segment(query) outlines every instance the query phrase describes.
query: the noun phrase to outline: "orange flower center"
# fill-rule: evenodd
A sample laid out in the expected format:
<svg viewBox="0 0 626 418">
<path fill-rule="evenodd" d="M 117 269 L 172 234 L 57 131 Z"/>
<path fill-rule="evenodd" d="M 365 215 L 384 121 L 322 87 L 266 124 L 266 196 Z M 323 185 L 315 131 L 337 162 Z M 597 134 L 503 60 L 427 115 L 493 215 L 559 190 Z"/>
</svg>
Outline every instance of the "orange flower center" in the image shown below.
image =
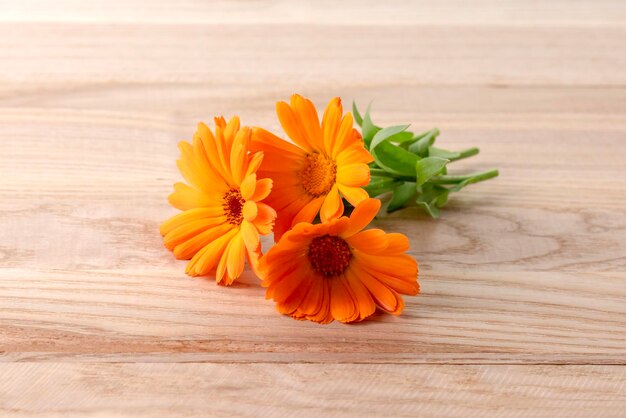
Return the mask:
<svg viewBox="0 0 626 418">
<path fill-rule="evenodd" d="M 243 220 L 243 216 L 242 211 L 245 201 L 242 197 L 240 191 L 236 189 L 230 189 L 224 196 L 223 201 L 224 201 L 223 205 L 226 216 L 228 222 L 234 225 L 240 225 Z"/>
<path fill-rule="evenodd" d="M 326 158 L 326 157 L 319 153 L 315 152 L 307 155 L 305 166 L 301 173 L 301 180 L 303 187 L 307 193 L 315 197 L 318 197 L 327 194 L 331 189 L 335 182 L 336 178 L 337 167 L 335 162 Z"/>
<path fill-rule="evenodd" d="M 341 238 L 336 236 L 324 235 L 313 239 L 308 250 L 308 257 L 312 267 L 317 272 L 328 277 L 340 275 L 346 270 L 349 265 L 352 255 L 350 248 L 347 242 Z"/>
</svg>

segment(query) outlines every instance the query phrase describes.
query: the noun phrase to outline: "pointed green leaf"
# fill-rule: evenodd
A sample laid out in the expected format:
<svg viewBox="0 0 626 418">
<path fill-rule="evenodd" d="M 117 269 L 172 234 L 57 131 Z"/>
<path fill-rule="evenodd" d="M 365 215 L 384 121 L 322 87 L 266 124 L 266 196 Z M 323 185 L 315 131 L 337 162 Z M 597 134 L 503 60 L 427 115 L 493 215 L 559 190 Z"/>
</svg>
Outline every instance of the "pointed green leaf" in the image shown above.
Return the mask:
<svg viewBox="0 0 626 418">
<path fill-rule="evenodd" d="M 468 185 L 487 180 L 494 177 L 498 176 L 499 174 L 498 170 L 490 170 L 488 171 L 471 175 L 467 178 L 459 182 L 454 186 L 449 189 L 454 192 L 459 191 Z"/>
<path fill-rule="evenodd" d="M 387 210 L 389 212 L 391 212 L 401 208 L 405 205 L 407 201 L 413 197 L 416 193 L 415 183 L 411 182 L 406 182 L 399 185 L 394 188 L 392 197 L 388 205 Z"/>
<path fill-rule="evenodd" d="M 387 142 L 383 142 L 370 152 L 374 158 L 377 165 L 386 171 L 398 175 L 405 176 L 411 178 L 415 178 L 416 175 L 415 166 L 420 157 L 407 151 L 400 147 Z"/>
<path fill-rule="evenodd" d="M 378 145 L 387 140 L 395 135 L 405 131 L 410 125 L 398 125 L 394 126 L 386 127 L 380 130 L 376 133 L 372 139 L 369 147 L 370 151 L 375 149 Z"/>
<path fill-rule="evenodd" d="M 432 146 L 431 145 L 428 149 L 428 155 L 431 157 L 435 157 L 444 158 L 450 160 L 454 160 L 460 158 L 461 154 L 459 152 L 455 152 L 446 150 Z"/>
<path fill-rule="evenodd" d="M 354 119 L 359 126 L 361 127 L 363 122 L 363 119 L 359 111 L 355 101 L 353 100 L 352 104 L 352 108 Z"/>
<path fill-rule="evenodd" d="M 416 186 L 417 188 L 425 183 L 431 178 L 441 173 L 444 169 L 449 160 L 437 157 L 429 157 L 416 161 Z"/>
<path fill-rule="evenodd" d="M 413 133 L 408 131 L 403 131 L 388 138 L 388 141 L 393 143 L 402 144 L 413 140 Z"/>
<path fill-rule="evenodd" d="M 426 202 L 416 201 L 417 205 L 427 212 L 432 218 L 438 218 L 440 215 L 440 210 L 434 205 L 430 204 Z"/>
<path fill-rule="evenodd" d="M 372 177 L 369 184 L 363 188 L 367 191 L 370 197 L 375 197 L 387 192 L 391 191 L 403 182 L 393 178 L 385 177 Z"/>
<path fill-rule="evenodd" d="M 362 125 L 362 136 L 365 143 L 368 147 L 372 139 L 375 135 L 381 128 L 375 125 L 372 120 L 370 114 L 370 109 L 371 103 L 367 108 L 365 113 L 363 117 Z"/>
<path fill-rule="evenodd" d="M 433 145 L 436 139 L 439 134 L 439 129 L 435 128 L 430 131 L 426 132 L 422 134 L 417 137 L 415 142 L 410 145 L 408 149 L 409 151 L 418 155 L 421 157 L 428 157 L 428 148 Z"/>
</svg>

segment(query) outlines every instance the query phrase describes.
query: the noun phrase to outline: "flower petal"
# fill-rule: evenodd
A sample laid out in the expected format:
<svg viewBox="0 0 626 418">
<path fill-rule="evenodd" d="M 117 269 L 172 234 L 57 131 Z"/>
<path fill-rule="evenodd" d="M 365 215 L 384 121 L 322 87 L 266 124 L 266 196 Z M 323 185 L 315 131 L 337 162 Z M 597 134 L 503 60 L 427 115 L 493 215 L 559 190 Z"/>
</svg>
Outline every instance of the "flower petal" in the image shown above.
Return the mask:
<svg viewBox="0 0 626 418">
<path fill-rule="evenodd" d="M 241 197 L 245 200 L 250 200 L 255 192 L 257 182 L 255 172 L 246 176 L 242 182 L 240 186 Z"/>
<path fill-rule="evenodd" d="M 356 315 L 358 318 L 358 312 L 354 302 L 346 286 L 344 278 L 339 277 L 331 279 L 331 290 L 330 307 L 333 318 L 342 322 L 348 322 Z"/>
<path fill-rule="evenodd" d="M 327 195 L 322 205 L 320 213 L 320 217 L 323 222 L 340 217 L 343 213 L 344 207 L 341 197 L 339 195 L 337 185 L 334 185 L 330 192 Z"/>
<path fill-rule="evenodd" d="M 351 164 L 347 165 L 339 166 L 337 170 L 337 182 L 344 185 L 353 187 L 358 186 L 365 186 L 369 183 L 370 179 L 370 170 L 368 165 L 363 163 L 358 163 L 356 164 Z"/>
<path fill-rule="evenodd" d="M 216 203 L 214 199 L 200 191 L 184 183 L 174 183 L 174 192 L 168 196 L 168 202 L 174 207 L 181 210 L 187 210 L 200 207 L 205 207 L 216 206 Z"/>
<path fill-rule="evenodd" d="M 259 233 L 256 227 L 251 222 L 244 220 L 241 225 L 241 234 L 246 247 L 250 251 L 255 251 L 259 245 L 260 240 L 259 239 Z"/>
<path fill-rule="evenodd" d="M 322 119 L 322 128 L 324 139 L 324 148 L 328 151 L 332 151 L 334 147 L 337 131 L 338 133 L 343 111 L 340 97 L 336 97 L 331 99 L 327 106 Z"/>
<path fill-rule="evenodd" d="M 273 180 L 270 178 L 262 178 L 264 179 L 257 180 L 254 194 L 252 195 L 250 199 L 258 202 L 266 198 L 270 193 L 272 189 L 273 184 Z"/>
<path fill-rule="evenodd" d="M 369 197 L 369 196 L 366 190 L 360 187 L 352 187 L 346 186 L 342 184 L 337 184 L 339 190 L 344 198 L 352 205 L 356 207 L 357 205 Z"/>
<path fill-rule="evenodd" d="M 245 202 L 242 209 L 242 213 L 244 220 L 252 222 L 256 218 L 258 213 L 258 209 L 257 204 L 253 201 L 249 201 L 251 200 Z"/>
<path fill-rule="evenodd" d="M 307 140 L 307 138 L 299 119 L 291 107 L 285 102 L 280 101 L 276 105 L 276 111 L 280 122 L 283 129 L 292 141 L 305 150 L 309 152 L 314 150 Z"/>
<path fill-rule="evenodd" d="M 295 225 L 301 222 L 311 223 L 315 218 L 319 212 L 325 198 L 324 196 L 321 196 L 312 200 L 303 208 L 297 213 L 292 222 L 292 225 Z"/>
<path fill-rule="evenodd" d="M 371 198 L 363 201 L 357 205 L 350 216 L 350 223 L 348 227 L 340 236 L 345 239 L 360 231 L 364 228 L 371 222 L 378 212 L 380 208 L 381 204 L 380 200 Z"/>
<path fill-rule="evenodd" d="M 369 254 L 380 254 L 386 250 L 388 246 L 387 234 L 382 229 L 369 229 L 357 233 L 354 235 L 346 239 L 349 244 L 359 250 Z"/>
</svg>

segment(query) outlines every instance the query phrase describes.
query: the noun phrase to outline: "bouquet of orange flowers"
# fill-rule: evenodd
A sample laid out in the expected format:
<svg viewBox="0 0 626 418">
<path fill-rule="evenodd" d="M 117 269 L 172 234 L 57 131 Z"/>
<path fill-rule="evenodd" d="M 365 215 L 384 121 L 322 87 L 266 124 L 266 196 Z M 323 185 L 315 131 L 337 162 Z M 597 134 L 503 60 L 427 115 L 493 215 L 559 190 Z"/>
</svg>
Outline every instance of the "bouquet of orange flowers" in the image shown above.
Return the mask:
<svg viewBox="0 0 626 418">
<path fill-rule="evenodd" d="M 266 289 L 266 299 L 273 299 L 279 312 L 297 319 L 306 319 L 320 323 L 361 321 L 374 313 L 377 308 L 395 315 L 401 314 L 404 304 L 401 295 L 416 295 L 419 291 L 417 261 L 407 254 L 409 242 L 405 235 L 366 228 L 378 213 L 382 201 L 369 197 L 391 192 L 393 196 L 386 210 L 395 210 L 413 201 L 435 217 L 449 194 L 465 186 L 498 175 L 496 170 L 465 176 L 446 176 L 447 162 L 476 154 L 476 149 L 455 153 L 434 148 L 435 130 L 418 135 L 410 133 L 405 125 L 381 128 L 373 124 L 368 110 L 362 118 L 354 105 L 354 115 L 363 132 L 355 130 L 352 113 L 344 113 L 340 98 L 330 100 L 321 121 L 311 100 L 293 94 L 290 103 L 278 102 L 276 109 L 281 124 L 291 143 L 262 128 L 241 127 L 239 118 L 215 118 L 215 131 L 200 123 L 191 143 L 180 141 L 181 158 L 176 162 L 187 183 L 176 183 L 169 199 L 171 205 L 182 211 L 162 224 L 160 230 L 166 246 L 177 259 L 190 260 L 185 272 L 193 276 L 214 275 L 218 284 L 229 285 L 242 274 L 246 260 Z M 266 254 L 262 255 L 260 237 L 273 232 L 276 243 Z M 354 207 L 349 216 L 344 215 L 346 205 Z"/>
</svg>

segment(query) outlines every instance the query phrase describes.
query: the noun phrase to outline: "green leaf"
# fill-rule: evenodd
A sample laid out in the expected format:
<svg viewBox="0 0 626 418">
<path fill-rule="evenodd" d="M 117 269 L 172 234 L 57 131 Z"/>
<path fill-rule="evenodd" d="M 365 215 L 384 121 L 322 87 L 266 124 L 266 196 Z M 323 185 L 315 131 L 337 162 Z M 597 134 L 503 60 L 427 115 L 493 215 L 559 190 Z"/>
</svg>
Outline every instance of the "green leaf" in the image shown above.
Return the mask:
<svg viewBox="0 0 626 418">
<path fill-rule="evenodd" d="M 411 182 L 405 182 L 397 186 L 393 190 L 393 194 L 386 211 L 390 212 L 394 211 L 403 207 L 409 199 L 411 199 L 416 193 L 415 183 Z"/>
<path fill-rule="evenodd" d="M 428 155 L 431 157 L 435 157 L 444 158 L 450 160 L 454 160 L 460 158 L 461 154 L 459 152 L 455 152 L 442 149 L 434 147 L 435 146 L 430 146 L 428 149 Z"/>
<path fill-rule="evenodd" d="M 362 126 L 361 124 L 362 130 L 362 136 L 365 143 L 368 147 L 373 138 L 377 132 L 381 130 L 381 128 L 375 125 L 372 120 L 370 114 L 370 106 L 369 104 L 363 117 Z"/>
<path fill-rule="evenodd" d="M 416 169 L 416 188 L 422 185 L 425 183 L 431 178 L 441 173 L 444 169 L 449 160 L 437 157 L 428 157 L 417 161 L 415 171 Z"/>
<path fill-rule="evenodd" d="M 370 197 L 374 197 L 393 190 L 397 186 L 404 182 L 397 180 L 393 178 L 385 177 L 372 177 L 369 184 L 363 188 L 367 191 Z"/>
<path fill-rule="evenodd" d="M 416 174 L 415 168 L 419 158 L 418 156 L 388 142 L 383 142 L 370 152 L 374 158 L 377 165 L 386 171 L 398 175 L 405 176 L 411 178 L 415 178 Z"/>
<path fill-rule="evenodd" d="M 432 129 L 432 130 L 419 135 L 416 139 L 416 141 L 409 146 L 408 150 L 413 153 L 418 155 L 421 157 L 428 157 L 428 150 L 434 143 L 436 139 L 439 134 L 439 130 L 436 128 Z"/>
<path fill-rule="evenodd" d="M 383 128 L 376 133 L 372 139 L 369 147 L 370 151 L 375 149 L 378 145 L 396 135 L 405 131 L 410 125 L 398 125 L 396 126 L 392 126 Z"/>
<path fill-rule="evenodd" d="M 471 175 L 467 178 L 461 181 L 454 186 L 449 189 L 454 192 L 459 191 L 468 185 L 487 180 L 494 177 L 498 176 L 499 174 L 498 170 L 491 170 L 488 171 Z"/>
<path fill-rule="evenodd" d="M 363 119 L 358 109 L 355 101 L 353 100 L 352 104 L 352 108 L 354 119 L 359 126 L 361 127 L 363 122 Z"/>
<path fill-rule="evenodd" d="M 436 219 L 440 214 L 439 208 L 443 207 L 447 203 L 450 190 L 442 186 L 428 183 L 421 187 L 421 193 L 419 193 L 416 199 L 417 205 L 426 211 L 431 216 Z"/>
<path fill-rule="evenodd" d="M 417 205 L 427 212 L 432 218 L 438 218 L 440 215 L 440 210 L 434 205 L 426 202 L 416 201 Z"/>
<path fill-rule="evenodd" d="M 413 133 L 408 131 L 404 131 L 394 135 L 389 138 L 388 137 L 388 141 L 394 143 L 401 144 L 409 142 L 413 140 Z"/>
</svg>

